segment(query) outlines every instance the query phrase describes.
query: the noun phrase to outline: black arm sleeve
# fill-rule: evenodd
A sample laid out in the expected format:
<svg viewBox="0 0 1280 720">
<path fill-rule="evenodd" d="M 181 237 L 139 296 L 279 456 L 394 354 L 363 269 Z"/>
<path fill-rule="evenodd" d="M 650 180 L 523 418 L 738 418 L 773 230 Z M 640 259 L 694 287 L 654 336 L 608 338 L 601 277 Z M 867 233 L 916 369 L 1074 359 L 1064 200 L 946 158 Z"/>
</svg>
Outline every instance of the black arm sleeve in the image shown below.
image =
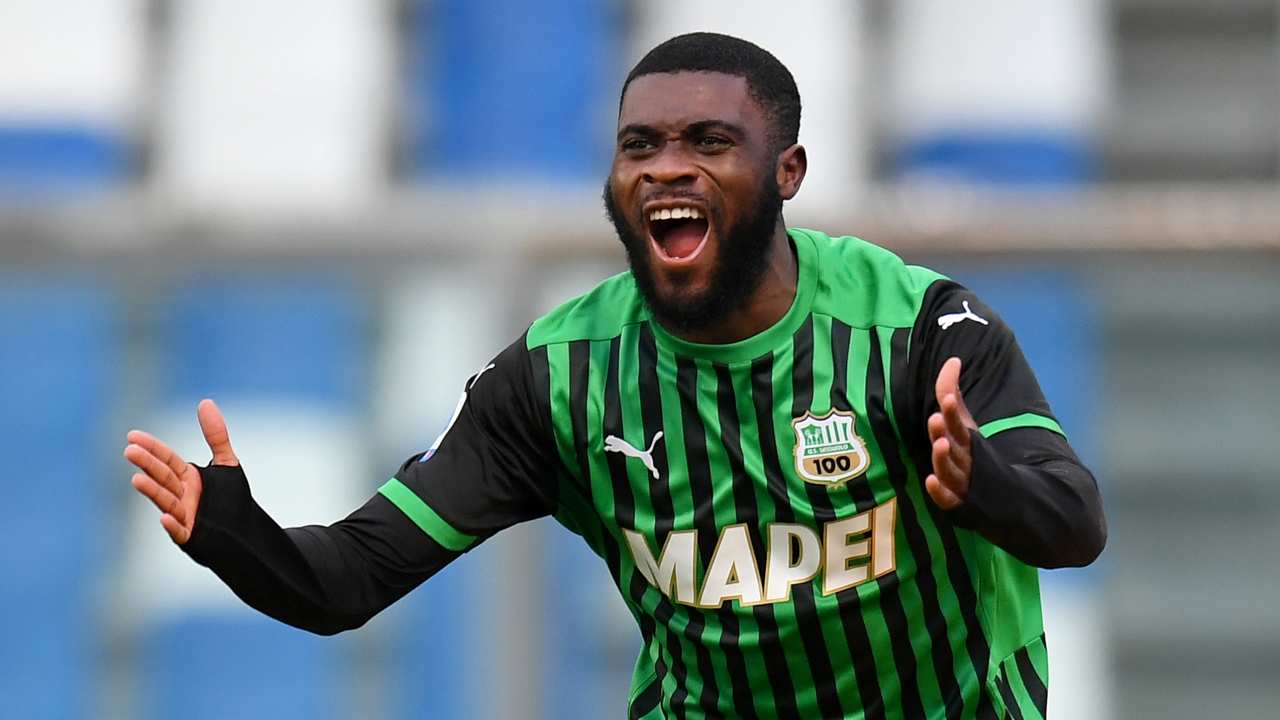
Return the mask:
<svg viewBox="0 0 1280 720">
<path fill-rule="evenodd" d="M 212 466 L 200 469 L 204 489 L 192 537 L 182 548 L 198 563 L 209 568 L 248 605 L 280 621 L 325 636 L 358 627 L 459 556 L 426 536 L 383 496 L 376 495 L 344 519 L 329 526 L 280 527 L 253 499 L 242 467 Z"/>
<path fill-rule="evenodd" d="M 973 465 L 969 491 L 965 504 L 947 514 L 954 523 L 973 530 L 1024 562 L 1044 568 L 1087 565 L 1101 553 L 1106 541 L 1106 524 L 1096 480 L 1067 443 L 1011 331 L 995 313 L 968 290 L 950 281 L 937 281 L 928 291 L 911 338 L 911 409 L 919 414 L 912 420 L 914 454 L 924 470 L 931 467 L 926 421 L 937 409 L 935 381 L 944 361 L 955 355 L 963 360 L 960 381 L 964 401 L 982 431 L 972 433 Z M 968 312 L 972 317 L 947 322 L 945 317 Z"/>
<path fill-rule="evenodd" d="M 212 569 L 245 603 L 278 620 L 322 635 L 359 627 L 478 542 L 502 528 L 549 512 L 554 492 L 545 485 L 554 475 L 554 451 L 543 432 L 547 430 L 529 354 L 521 337 L 468 382 L 448 426 L 429 450 L 411 457 L 381 491 L 346 518 L 331 525 L 282 529 L 253 499 L 241 467 L 212 466 L 200 469 L 204 489 L 191 539 L 181 547 L 198 563 Z"/>
</svg>

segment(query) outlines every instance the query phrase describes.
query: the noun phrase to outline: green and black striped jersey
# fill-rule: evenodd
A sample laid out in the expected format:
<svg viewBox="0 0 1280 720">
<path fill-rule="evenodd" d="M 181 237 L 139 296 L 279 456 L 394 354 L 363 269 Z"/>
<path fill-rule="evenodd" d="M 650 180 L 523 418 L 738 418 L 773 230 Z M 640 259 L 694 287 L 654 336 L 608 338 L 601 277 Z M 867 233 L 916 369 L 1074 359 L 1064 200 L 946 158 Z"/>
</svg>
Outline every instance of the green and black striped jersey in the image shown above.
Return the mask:
<svg viewBox="0 0 1280 720">
<path fill-rule="evenodd" d="M 1089 564 L 1101 550 L 1107 533 L 1096 482 L 1071 452 L 1008 328 L 967 289 L 860 240 L 795 229 L 789 232 L 799 268 L 794 305 L 774 326 L 740 343 L 698 346 L 671 336 L 649 317 L 629 275 L 620 275 L 536 321 L 524 335 L 469 380 L 445 431 L 349 516 L 328 526 L 280 527 L 253 499 L 242 466 L 201 467 L 202 490 L 186 553 L 215 572 L 244 602 L 281 621 L 324 635 L 358 627 L 480 541 L 520 521 L 552 514 L 603 558 L 643 637 L 627 709 L 631 718 L 1042 718 L 1047 708 L 1047 667 L 1036 568 Z M 950 356 L 962 358 L 961 391 L 980 428 L 970 436 L 972 467 L 963 505 L 944 513 L 928 498 L 922 485 L 932 466 L 925 420 L 935 411 L 934 378 Z"/>
<path fill-rule="evenodd" d="M 430 450 L 408 461 L 380 491 L 437 544 L 456 553 L 516 522 L 551 513 L 602 557 L 641 631 L 644 648 L 636 662 L 629 708 L 632 717 L 739 717 L 904 718 L 1043 717 L 1048 667 L 1035 564 L 1054 565 L 1052 527 L 1028 541 L 1009 518 L 1071 515 L 1077 506 L 1035 489 L 1023 500 L 1005 486 L 1025 480 L 1001 467 L 1000 437 L 1018 438 L 1017 460 L 1031 466 L 1055 460 L 1079 467 L 1011 333 L 994 312 L 963 287 L 862 240 L 797 229 L 789 231 L 798 263 L 797 294 L 787 315 L 759 335 L 728 345 L 697 345 L 673 336 L 651 319 L 628 273 L 618 275 L 534 322 L 525 335 L 469 381 L 452 422 Z M 952 355 L 963 358 L 962 392 L 979 426 L 971 500 L 961 511 L 943 512 L 924 493 L 924 479 L 931 471 L 925 419 L 937 408 L 932 385 L 942 363 Z"/>
</svg>

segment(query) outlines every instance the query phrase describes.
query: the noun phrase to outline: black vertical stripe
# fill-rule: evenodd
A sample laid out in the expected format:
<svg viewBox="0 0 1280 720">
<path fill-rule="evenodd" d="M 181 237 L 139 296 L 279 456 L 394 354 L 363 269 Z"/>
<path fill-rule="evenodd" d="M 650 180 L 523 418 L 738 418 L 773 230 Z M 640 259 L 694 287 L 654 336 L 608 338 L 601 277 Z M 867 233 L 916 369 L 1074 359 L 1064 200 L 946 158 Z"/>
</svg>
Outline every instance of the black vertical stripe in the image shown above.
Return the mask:
<svg viewBox="0 0 1280 720">
<path fill-rule="evenodd" d="M 847 382 L 851 336 L 852 331 L 849 325 L 833 319 L 832 326 L 833 381 L 831 399 L 833 409 L 849 412 L 856 410 L 848 398 Z M 849 493 L 858 513 L 870 510 L 877 504 L 865 474 L 847 482 L 842 488 Z"/>
<path fill-rule="evenodd" d="M 613 488 L 615 522 L 621 527 L 635 530 L 635 513 L 634 496 L 627 474 L 625 456 L 617 453 L 605 453 Z M 623 436 L 622 411 L 618 385 L 620 338 L 615 336 L 610 344 L 609 358 L 604 391 L 603 424 L 605 433 Z M 642 715 L 652 709 L 660 701 L 662 680 L 666 673 L 665 663 L 659 658 L 656 677 L 649 687 L 637 697 L 631 710 Z M 631 571 L 626 587 L 632 601 L 638 608 L 648 585 L 639 572 Z M 655 625 L 648 613 L 638 612 L 639 625 L 644 644 L 643 652 L 647 652 L 650 643 L 654 642 Z M 619 588 L 624 585 L 618 581 Z"/>
<path fill-rule="evenodd" d="M 941 693 L 951 708 L 950 698 L 961 694 L 952 672 L 951 655 L 944 619 L 939 606 L 928 545 L 911 500 L 906 490 L 907 472 L 899 457 L 897 438 L 893 431 L 885 404 L 885 379 L 878 332 L 873 330 L 869 335 L 869 358 L 866 382 L 866 413 L 897 498 L 900 520 L 917 568 L 916 579 L 923 601 L 924 617 L 929 630 L 931 650 Z M 923 705 L 919 688 L 918 666 L 903 607 L 898 573 L 893 573 L 877 579 L 881 590 L 881 604 L 890 633 L 892 651 L 900 680 L 904 713 L 909 717 L 923 717 Z"/>
<path fill-rule="evenodd" d="M 698 369 L 692 360 L 682 358 L 677 361 L 677 383 L 681 406 L 682 430 L 691 495 L 694 512 L 693 520 L 697 538 L 697 545 L 702 555 L 702 567 L 708 568 L 718 535 L 714 511 L 711 475 L 706 445 L 705 431 L 697 405 L 697 385 Z M 700 649 L 697 660 L 703 683 L 698 700 L 699 705 L 705 712 L 718 713 L 719 694 L 715 684 L 715 674 L 703 640 L 705 625 L 702 610 L 688 609 L 689 621 L 688 634 Z"/>
<path fill-rule="evenodd" d="M 996 712 L 993 702 L 985 686 L 979 689 L 980 692 L 976 714 L 976 720 L 1000 720 Z"/>
<path fill-rule="evenodd" d="M 976 673 L 979 688 L 985 687 L 990 656 L 990 646 L 977 615 L 978 600 L 967 565 L 951 523 L 930 499 L 922 502 L 940 536 L 943 547 L 947 576 L 959 603 L 966 632 L 966 649 Z M 925 420 L 912 411 L 908 347 L 910 328 L 898 328 L 890 335 L 892 392 L 895 414 L 903 428 L 910 422 L 917 427 L 911 431 L 903 431 L 906 437 L 900 437 L 916 465 L 917 476 L 921 483 L 932 470 L 930 448 L 925 427 Z M 937 599 L 936 587 L 926 594 L 922 584 L 922 593 L 933 602 L 934 606 L 926 606 L 926 616 L 933 617 Z M 933 378 L 915 380 L 925 383 L 927 393 L 934 387 Z M 948 676 L 940 667 L 938 671 L 940 681 Z M 935 638 L 932 643 L 936 649 L 940 644 Z M 955 678 L 950 678 L 950 684 L 955 685 Z M 949 643 L 946 652 L 951 655 Z"/>
<path fill-rule="evenodd" d="M 656 708 L 661 699 L 661 682 L 655 678 L 650 684 L 635 697 L 629 709 L 628 720 L 638 720 L 651 711 Z"/>
<path fill-rule="evenodd" d="M 856 591 L 848 591 L 837 594 L 839 606 L 865 716 L 871 718 L 884 717 L 885 705 L 879 682 L 869 637 L 863 619 L 860 597 Z M 851 329 L 848 325 L 833 320 L 832 332 L 833 370 L 832 403 L 834 408 L 846 411 L 854 410 L 847 396 L 847 374 L 849 359 Z M 869 510 L 875 506 L 874 496 L 864 476 L 846 483 L 845 488 L 850 494 L 859 513 Z"/>
<path fill-rule="evenodd" d="M 582 478 L 578 481 L 588 507 L 594 508 L 590 479 L 591 468 L 589 454 L 587 419 L 588 388 L 590 373 L 590 341 L 574 341 L 569 344 L 569 361 L 570 415 L 574 438 L 574 445 Z M 582 522 L 598 522 L 601 546 L 608 568 L 616 583 L 620 581 L 620 549 L 616 538 L 599 518 L 581 518 Z M 660 606 L 655 615 L 662 624 L 672 648 L 673 672 L 679 682 L 679 687 L 683 687 L 683 666 L 680 661 L 678 642 L 668 626 L 671 613 L 670 605 Z M 659 687 L 669 669 L 660 656 L 655 664 L 656 676 L 655 680 Z M 654 641 L 654 627 L 651 621 L 641 622 L 641 632 L 646 644 Z M 637 597 L 644 592 L 644 580 L 634 573 L 631 582 L 633 596 Z"/>
<path fill-rule="evenodd" d="M 744 464 L 741 448 L 741 430 L 736 409 L 736 398 L 729 369 L 726 365 L 716 364 L 717 388 L 717 406 L 721 433 L 720 442 L 724 448 L 730 468 L 737 521 L 748 523 L 748 527 L 758 527 L 754 497 Z M 757 718 L 744 657 L 739 645 L 740 625 L 732 605 L 726 605 L 718 612 L 723 628 L 721 644 L 726 656 L 726 664 L 733 682 L 733 700 L 736 711 L 744 717 Z"/>
<path fill-rule="evenodd" d="M 709 567 L 718 535 L 712 500 L 712 485 L 704 430 L 697 406 L 697 367 L 693 360 L 678 358 L 677 363 L 677 385 L 680 395 L 682 426 L 689 481 L 694 509 L 694 520 L 697 536 L 697 547 L 703 568 Z"/>
<path fill-rule="evenodd" d="M 590 367 L 590 341 L 574 341 L 569 344 L 569 358 L 570 415 L 578 463 L 583 477 L 580 482 L 585 488 L 585 496 L 592 507 L 589 478 L 590 468 L 586 412 Z M 601 545 L 608 567 L 616 582 L 620 579 L 619 548 L 615 536 L 600 522 Z M 655 683 L 659 688 L 669 669 L 660 656 L 655 665 L 656 674 Z M 641 630 L 646 646 L 655 639 L 653 622 L 641 622 Z M 679 646 L 669 629 L 666 634 L 674 648 L 672 654 L 675 666 L 682 671 L 678 654 Z M 635 573 L 632 578 L 632 594 L 637 597 L 643 592 L 643 586 L 636 588 L 636 581 L 643 582 Z M 665 625 L 670 616 L 670 607 L 665 618 L 656 613 Z M 681 674 L 672 672 L 683 685 Z M 591 518 L 583 518 L 582 522 L 592 522 Z"/>
<path fill-rule="evenodd" d="M 751 362 L 751 385 L 759 445 L 770 498 L 775 505 L 774 518 L 783 522 L 792 522 L 795 518 L 789 499 L 786 476 L 780 470 L 773 417 L 774 400 L 773 385 L 773 371 L 774 357 L 771 353 Z M 765 661 L 773 684 L 776 708 L 780 717 L 795 717 L 797 713 L 794 682 L 780 647 L 774 609 L 770 604 L 752 607 L 760 629 L 761 643 L 765 651 Z M 761 535 L 757 516 L 749 527 L 757 547 L 767 547 Z"/>
<path fill-rule="evenodd" d="M 1022 712 L 1012 691 L 1007 679 L 1003 674 L 997 677 L 996 683 L 1003 700 L 1006 706 L 1007 716 L 1019 720 L 1025 720 Z"/>
<path fill-rule="evenodd" d="M 1047 702 L 1048 690 L 1032 663 L 1027 650 L 1025 646 L 1015 652 L 1014 657 L 1022 682 L 1035 706 L 1042 716 L 1047 716 Z"/>
<path fill-rule="evenodd" d="M 815 602 L 813 582 L 806 582 L 795 586 L 792 591 L 792 601 L 814 683 L 819 708 L 823 717 L 844 717 L 830 652 L 827 648 Z M 798 418 L 810 410 L 813 397 L 813 365 L 814 339 L 813 316 L 809 315 L 793 338 L 792 371 L 792 395 L 791 418 Z M 822 523 L 834 519 L 836 512 L 826 487 L 800 481 L 805 486 L 811 507 L 814 527 L 820 530 Z M 785 508 L 790 518 L 784 519 L 781 506 L 776 519 L 785 522 L 794 522 L 796 513 L 792 507 Z M 771 468 L 766 462 L 766 472 L 775 472 L 782 477 L 786 476 L 781 466 Z M 761 432 L 762 443 L 774 437 Z"/>
<path fill-rule="evenodd" d="M 646 326 L 640 330 L 638 347 L 640 372 L 639 383 L 641 412 L 644 431 L 644 443 L 648 443 L 663 427 L 660 389 L 657 374 L 657 349 L 651 330 Z M 657 479 L 650 479 L 650 494 L 654 515 L 654 540 L 656 548 L 662 548 L 674 524 L 674 511 L 668 483 L 668 456 L 666 442 L 655 445 L 652 458 L 659 475 Z M 655 617 L 663 627 L 672 659 L 670 670 L 676 681 L 676 689 L 669 701 L 672 710 L 678 718 L 683 716 L 688 694 L 688 671 L 684 665 L 681 642 L 670 626 L 675 610 L 664 595 L 655 611 Z"/>
<path fill-rule="evenodd" d="M 569 363 L 570 415 L 574 438 L 574 446 L 581 475 L 581 485 L 589 506 L 594 507 L 590 478 L 591 469 L 588 445 L 587 410 L 590 363 L 590 341 L 573 341 L 569 346 Z M 601 547 L 608 568 L 616 583 L 619 578 L 619 548 L 614 538 L 597 518 L 600 525 Z M 582 522 L 590 522 L 594 519 L 582 518 Z"/>
<path fill-rule="evenodd" d="M 545 401 L 537 403 L 537 419 L 542 425 L 540 430 L 544 437 L 554 438 L 554 424 L 552 414 L 550 368 L 547 353 L 547 346 L 539 346 L 529 351 L 529 356 L 534 396 Z M 567 467 L 555 474 L 555 491 L 551 499 L 551 509 L 553 513 L 558 509 L 560 495 L 564 492 L 564 486 L 571 482 L 567 477 Z"/>
</svg>

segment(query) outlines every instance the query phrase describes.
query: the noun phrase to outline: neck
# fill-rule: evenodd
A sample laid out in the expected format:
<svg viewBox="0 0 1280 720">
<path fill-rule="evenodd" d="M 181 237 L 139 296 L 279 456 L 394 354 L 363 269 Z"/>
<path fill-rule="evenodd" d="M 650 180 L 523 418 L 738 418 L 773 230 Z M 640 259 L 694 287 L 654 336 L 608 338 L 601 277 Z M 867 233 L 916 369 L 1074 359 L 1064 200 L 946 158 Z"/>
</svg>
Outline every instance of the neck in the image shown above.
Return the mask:
<svg viewBox="0 0 1280 720">
<path fill-rule="evenodd" d="M 727 344 L 746 339 L 763 331 L 781 320 L 790 309 L 796 296 L 798 281 L 798 266 L 796 257 L 784 225 L 781 216 L 772 237 L 768 266 L 757 287 L 742 305 L 714 327 L 703 330 L 679 333 L 677 337 L 690 342 L 709 344 Z"/>
</svg>

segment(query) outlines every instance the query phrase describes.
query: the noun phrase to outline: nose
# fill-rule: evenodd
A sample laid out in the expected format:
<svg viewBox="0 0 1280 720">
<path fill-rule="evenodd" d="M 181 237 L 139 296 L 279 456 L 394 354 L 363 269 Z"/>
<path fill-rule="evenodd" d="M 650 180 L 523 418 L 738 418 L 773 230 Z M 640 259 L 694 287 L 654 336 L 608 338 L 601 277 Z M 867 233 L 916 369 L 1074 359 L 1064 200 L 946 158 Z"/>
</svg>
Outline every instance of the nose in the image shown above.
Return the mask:
<svg viewBox="0 0 1280 720">
<path fill-rule="evenodd" d="M 696 168 L 691 159 L 680 147 L 680 143 L 669 143 L 658 152 L 651 157 L 649 162 L 643 168 L 642 175 L 644 182 L 649 184 L 672 185 L 691 184 L 696 177 Z"/>
</svg>

